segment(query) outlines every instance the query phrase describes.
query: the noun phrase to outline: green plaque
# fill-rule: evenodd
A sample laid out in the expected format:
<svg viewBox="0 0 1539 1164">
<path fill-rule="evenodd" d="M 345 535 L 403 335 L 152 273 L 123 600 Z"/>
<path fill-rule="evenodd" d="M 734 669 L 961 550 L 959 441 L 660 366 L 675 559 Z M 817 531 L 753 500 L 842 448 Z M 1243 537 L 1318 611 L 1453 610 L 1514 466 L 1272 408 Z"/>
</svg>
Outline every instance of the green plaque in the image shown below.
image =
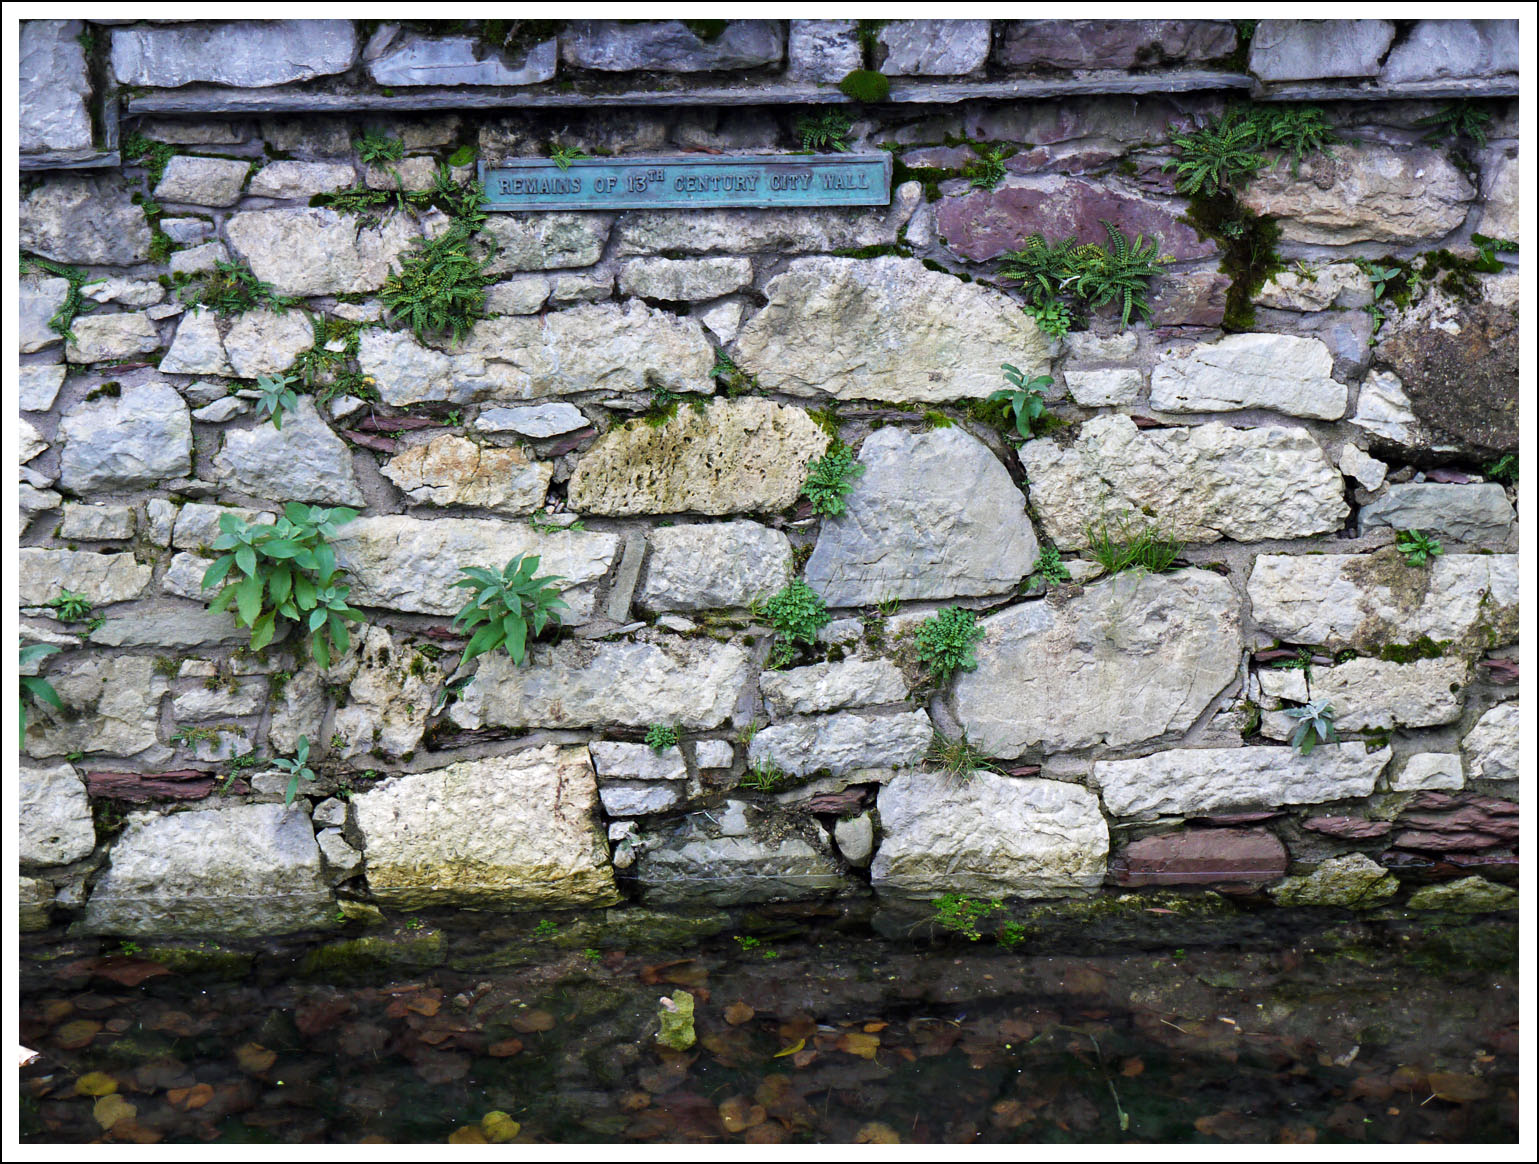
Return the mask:
<svg viewBox="0 0 1539 1164">
<path fill-rule="evenodd" d="M 478 174 L 486 189 L 485 209 L 490 211 L 611 210 L 638 208 L 699 208 L 738 207 L 772 208 L 888 205 L 893 161 L 889 152 L 877 154 L 703 156 L 699 155 L 574 160 L 563 169 L 547 159 L 514 159 L 497 166 L 478 164 Z"/>
</svg>

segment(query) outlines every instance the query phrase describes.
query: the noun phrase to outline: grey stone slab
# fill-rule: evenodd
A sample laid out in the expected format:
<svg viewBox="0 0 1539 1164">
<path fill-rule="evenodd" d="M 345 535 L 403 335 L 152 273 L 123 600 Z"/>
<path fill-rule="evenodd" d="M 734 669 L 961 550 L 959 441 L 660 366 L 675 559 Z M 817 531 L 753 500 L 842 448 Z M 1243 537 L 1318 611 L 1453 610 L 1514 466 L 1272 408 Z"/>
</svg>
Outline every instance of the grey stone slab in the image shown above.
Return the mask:
<svg viewBox="0 0 1539 1164">
<path fill-rule="evenodd" d="M 119 84 L 174 89 L 194 82 L 249 88 L 300 82 L 347 71 L 356 60 L 358 48 L 352 21 L 303 19 L 214 21 L 112 29 L 111 68 Z"/>
<path fill-rule="evenodd" d="M 87 104 L 92 93 L 82 47 L 77 39 L 85 27 L 79 20 L 30 20 L 21 22 L 17 40 L 20 84 L 16 147 L 23 153 L 88 150 L 92 147 L 92 126 Z"/>
</svg>

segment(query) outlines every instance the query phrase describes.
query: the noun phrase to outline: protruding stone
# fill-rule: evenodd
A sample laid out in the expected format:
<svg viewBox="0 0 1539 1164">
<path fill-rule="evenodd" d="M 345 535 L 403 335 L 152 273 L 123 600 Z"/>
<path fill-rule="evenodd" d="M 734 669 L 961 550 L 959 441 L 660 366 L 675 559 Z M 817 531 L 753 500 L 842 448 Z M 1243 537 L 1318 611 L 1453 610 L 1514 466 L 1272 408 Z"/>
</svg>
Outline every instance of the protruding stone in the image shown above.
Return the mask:
<svg viewBox="0 0 1539 1164">
<path fill-rule="evenodd" d="M 65 358 L 71 364 L 89 364 L 107 360 L 124 359 L 155 351 L 160 345 L 158 331 L 153 320 L 143 313 L 117 313 L 101 315 L 87 315 L 76 318 L 70 325 L 75 338 L 66 340 Z"/>
<path fill-rule="evenodd" d="M 856 478 L 843 515 L 825 519 L 806 569 L 806 581 L 833 607 L 847 607 L 898 599 L 933 599 L 1012 592 L 1037 563 L 1038 545 L 1025 509 L 1025 498 L 996 457 L 979 440 L 957 426 L 918 433 L 890 426 L 873 433 L 864 441 L 858 461 L 866 471 Z"/>
<path fill-rule="evenodd" d="M 1305 876 L 1289 877 L 1273 886 L 1268 891 L 1280 906 L 1319 906 L 1366 910 L 1385 903 L 1398 892 L 1399 882 L 1395 876 L 1363 854 L 1353 853 L 1322 861 L 1315 871 Z"/>
<path fill-rule="evenodd" d="M 589 423 L 585 415 L 574 405 L 564 402 L 520 407 L 501 407 L 483 408 L 473 424 L 477 432 L 514 432 L 537 439 L 543 439 L 582 429 Z"/>
<path fill-rule="evenodd" d="M 1425 886 L 1413 893 L 1406 903 L 1408 909 L 1433 910 L 1471 914 L 1497 912 L 1515 909 L 1518 903 L 1518 891 L 1509 886 L 1499 885 L 1476 876 L 1471 876 L 1447 883 Z"/>
<path fill-rule="evenodd" d="M 695 745 L 696 765 L 701 769 L 726 769 L 732 766 L 734 759 L 734 749 L 732 744 L 725 740 L 700 740 Z"/>
<path fill-rule="evenodd" d="M 214 467 L 227 487 L 240 492 L 284 502 L 301 501 L 358 506 L 366 502 L 354 479 L 351 451 L 318 415 L 311 396 L 300 397 L 296 407 L 285 412 L 281 431 L 266 422 L 248 430 L 226 430 L 223 447 L 214 459 Z"/>
<path fill-rule="evenodd" d="M 901 773 L 878 792 L 882 838 L 871 867 L 871 883 L 878 893 L 926 899 L 947 893 L 1032 899 L 1088 895 L 1098 890 L 1105 875 L 1109 843 L 1107 827 L 1094 794 L 1077 785 L 1042 779 L 1020 779 L 977 770 L 964 780 L 941 772 L 917 771 Z"/>
<path fill-rule="evenodd" d="M 250 171 L 250 163 L 245 160 L 177 155 L 168 160 L 162 177 L 153 192 L 157 202 L 184 203 L 213 207 L 230 207 L 240 198 L 242 187 Z"/>
<path fill-rule="evenodd" d="M 564 578 L 563 596 L 573 609 L 562 613 L 565 622 L 584 619 L 592 608 L 591 585 L 603 577 L 614 563 L 620 540 L 614 533 L 566 532 L 539 533 L 525 523 L 461 518 L 422 519 L 393 515 L 361 518 L 340 527 L 333 542 L 339 568 L 348 571 L 353 588 L 349 601 L 356 605 L 440 615 L 454 614 L 466 603 L 466 591 L 455 586 L 462 567 L 477 566 L 501 572 L 511 559 L 532 554 L 541 557 L 539 573 Z"/>
<path fill-rule="evenodd" d="M 660 751 L 644 744 L 615 741 L 594 741 L 588 745 L 595 769 L 599 777 L 644 781 L 683 781 L 688 777 L 682 753 L 676 745 Z"/>
<path fill-rule="evenodd" d="M 638 606 L 647 611 L 705 610 L 748 607 L 757 599 L 765 599 L 787 586 L 792 574 L 792 549 L 786 534 L 748 520 L 655 528 L 646 535 L 650 552 L 644 578 L 637 593 Z"/>
<path fill-rule="evenodd" d="M 1000 387 L 1000 363 L 1014 363 L 1028 378 L 1046 371 L 1056 345 L 1014 301 L 997 291 L 925 268 L 918 260 L 888 256 L 867 260 L 825 257 L 796 260 L 767 286 L 768 304 L 742 327 L 734 346 L 735 360 L 767 388 L 796 395 L 828 395 L 836 398 L 933 402 L 986 396 Z"/>
<path fill-rule="evenodd" d="M 1312 667 L 1307 684 L 1303 672 L 1295 669 L 1264 670 L 1257 673 L 1263 694 L 1301 704 L 1314 700 L 1330 702 L 1335 714 L 1334 726 L 1344 731 L 1434 726 L 1458 720 L 1463 708 L 1463 690 L 1469 680 L 1467 661 L 1456 657 L 1397 663 L 1361 657 L 1337 665 Z"/>
<path fill-rule="evenodd" d="M 750 677 L 750 659 L 740 646 L 667 639 L 657 642 L 566 643 L 533 649 L 529 666 L 515 667 L 504 653 L 481 656 L 476 673 L 448 714 L 461 727 L 499 726 L 553 729 L 588 727 L 609 724 L 641 728 L 660 721 L 691 731 L 714 729 L 729 720 Z"/>
<path fill-rule="evenodd" d="M 1365 379 L 1360 389 L 1356 413 L 1352 418 L 1352 423 L 1361 428 L 1396 444 L 1410 448 L 1419 445 L 1423 438 L 1417 417 L 1411 406 L 1400 379 L 1391 372 L 1375 368 Z"/>
<path fill-rule="evenodd" d="M 1285 747 L 1260 747 L 1169 750 L 1138 759 L 1095 762 L 1091 776 L 1100 786 L 1107 809 L 1116 816 L 1185 815 L 1245 808 L 1317 803 L 1367 796 L 1374 791 L 1376 779 L 1392 755 L 1388 748 L 1369 754 L 1361 741 L 1316 747 L 1307 757 Z"/>
<path fill-rule="evenodd" d="M 779 20 L 728 20 L 719 31 L 697 33 L 688 27 L 688 22 L 676 20 L 637 21 L 591 20 L 568 22 L 560 37 L 562 62 L 575 68 L 625 72 L 651 70 L 673 73 L 749 69 L 781 64 L 785 48 L 784 33 Z"/>
<path fill-rule="evenodd" d="M 819 663 L 786 671 L 767 671 L 760 674 L 760 688 L 773 719 L 841 710 L 847 708 L 900 702 L 908 697 L 908 689 L 900 671 L 886 659 L 848 659 L 843 661 Z"/>
<path fill-rule="evenodd" d="M 335 162 L 310 162 L 286 160 L 268 161 L 253 177 L 247 193 L 253 196 L 280 199 L 309 199 L 318 194 L 333 192 L 351 186 L 355 180 L 355 171 L 350 164 Z"/>
<path fill-rule="evenodd" d="M 277 804 L 238 804 L 214 810 L 161 815 L 149 811 L 129 814 L 128 827 L 112 846 L 110 866 L 91 891 L 83 926 L 86 932 L 124 935 L 202 934 L 220 938 L 265 936 L 326 927 L 331 924 L 336 903 L 322 876 L 321 857 L 307 812 Z"/>
<path fill-rule="evenodd" d="M 978 622 L 986 636 L 976 645 L 977 669 L 958 673 L 950 704 L 974 745 L 993 756 L 1019 756 L 1037 744 L 1053 752 L 1105 744 L 1123 746 L 1187 730 L 1213 698 L 1235 678 L 1240 656 L 1237 598 L 1224 578 L 1204 571 L 1188 570 L 1170 575 L 1120 574 L 1061 604 L 1049 601 L 1020 604 Z"/>
<path fill-rule="evenodd" d="M 55 890 L 49 882 L 27 877 L 16 877 L 18 929 L 24 933 L 46 930 L 50 923 L 51 910 L 55 899 Z"/>
<path fill-rule="evenodd" d="M 300 297 L 378 291 L 419 233 L 409 215 L 389 215 L 376 226 L 363 225 L 354 214 L 339 214 L 331 209 L 306 207 L 245 211 L 233 215 L 225 225 L 226 236 L 235 253 L 246 262 L 257 279 L 271 284 L 277 294 Z"/>
<path fill-rule="evenodd" d="M 367 65 L 370 75 L 377 84 L 390 87 L 474 85 L 517 86 L 549 81 L 556 74 L 557 40 L 553 37 L 535 44 L 520 53 L 505 53 L 472 36 L 454 36 L 434 38 L 408 33 Z"/>
<path fill-rule="evenodd" d="M 290 367 L 301 353 L 316 345 L 315 329 L 303 311 L 274 312 L 265 310 L 244 312 L 235 321 L 224 338 L 224 349 L 236 376 L 247 379 L 280 372 Z"/>
<path fill-rule="evenodd" d="M 1401 771 L 1389 777 L 1391 790 L 1401 792 L 1434 790 L 1443 791 L 1456 791 L 1463 788 L 1465 782 L 1461 757 L 1456 753 L 1420 753 L 1409 758 Z"/>
<path fill-rule="evenodd" d="M 1373 302 L 1372 284 L 1366 273 L 1352 263 L 1331 263 L 1314 270 L 1307 275 L 1292 269 L 1278 272 L 1269 277 L 1253 301 L 1259 306 L 1302 312 L 1324 311 L 1333 306 L 1345 308 L 1363 307 Z"/>
<path fill-rule="evenodd" d="M 419 746 L 427 720 L 435 707 L 446 666 L 412 648 L 381 626 L 362 626 L 356 629 L 350 650 L 327 674 L 328 681 L 348 683 L 347 700 L 334 714 L 332 743 L 336 755 L 343 760 L 379 752 L 392 758 L 410 754 Z"/>
<path fill-rule="evenodd" d="M 59 425 L 61 486 L 84 497 L 98 491 L 151 487 L 186 476 L 191 470 L 191 422 L 184 399 L 166 383 L 153 382 L 121 389 L 119 396 L 76 404 L 64 416 Z"/>
<path fill-rule="evenodd" d="M 1365 530 L 1379 526 L 1388 526 L 1398 530 L 1417 530 L 1429 536 L 1438 536 L 1473 544 L 1505 542 L 1517 515 L 1500 484 L 1408 484 L 1388 485 L 1383 495 L 1362 508 L 1359 514 L 1359 527 Z"/>
<path fill-rule="evenodd" d="M 381 471 L 413 501 L 440 506 L 471 506 L 514 515 L 529 514 L 544 504 L 553 466 L 548 462 L 532 462 L 520 448 L 484 447 L 462 437 L 447 434 L 394 456 Z"/>
<path fill-rule="evenodd" d="M 508 315 L 532 315 L 539 311 L 545 304 L 550 294 L 551 280 L 545 275 L 520 275 L 511 279 L 489 285 L 486 289 L 485 309 L 487 316 Z"/>
<path fill-rule="evenodd" d="M 58 763 L 48 766 L 24 764 L 19 768 L 18 858 L 24 868 L 68 864 L 90 855 L 95 848 L 96 838 L 91 809 L 85 786 L 71 764 Z"/>
<path fill-rule="evenodd" d="M 597 785 L 585 748 L 552 746 L 466 762 L 390 780 L 352 798 L 355 822 L 364 842 L 369 890 L 375 899 L 397 909 L 439 905 L 513 910 L 606 906 L 618 903 L 606 840 L 599 823 Z"/>
<path fill-rule="evenodd" d="M 92 91 L 82 46 L 78 40 L 85 28 L 79 20 L 29 20 L 21 22 L 17 42 L 19 54 L 19 109 L 17 147 L 22 154 L 49 152 L 90 151 L 92 144 L 92 126 L 87 104 Z"/>
<path fill-rule="evenodd" d="M 832 775 L 862 769 L 901 769 L 919 764 L 932 741 L 933 726 L 926 712 L 919 710 L 902 714 L 873 716 L 845 713 L 783 723 L 759 730 L 749 747 L 748 760 L 751 767 L 768 761 L 792 776 L 806 776 L 825 769 Z"/>
<path fill-rule="evenodd" d="M 877 33 L 877 43 L 886 54 L 880 66 L 883 73 L 895 76 L 954 76 L 972 73 L 982 67 L 987 60 L 991 44 L 989 20 L 894 20 L 885 22 Z"/>
<path fill-rule="evenodd" d="M 194 82 L 249 88 L 282 85 L 344 72 L 354 64 L 358 49 L 352 20 L 299 19 L 208 21 L 112 29 L 111 68 L 120 85 L 175 88 Z"/>
<path fill-rule="evenodd" d="M 790 20 L 787 75 L 789 79 L 825 83 L 837 83 L 851 72 L 862 67 L 862 48 L 857 35 L 858 22 L 850 19 L 835 20 Z"/>
<path fill-rule="evenodd" d="M 1238 41 L 1232 21 L 1176 20 L 1082 20 L 1046 19 L 1002 21 L 995 51 L 995 62 L 1009 69 L 1140 69 L 1162 64 L 1186 64 L 1223 59 L 1234 52 Z"/>
<path fill-rule="evenodd" d="M 1069 369 L 1064 372 L 1065 385 L 1074 402 L 1084 407 L 1102 407 L 1132 404 L 1143 386 L 1143 374 L 1136 368 L 1113 368 L 1084 370 Z"/>
<path fill-rule="evenodd" d="M 1032 500 L 1048 534 L 1061 549 L 1079 549 L 1089 544 L 1091 529 L 1106 521 L 1114 528 L 1119 514 L 1152 515 L 1163 536 L 1189 542 L 1211 542 L 1225 537 L 1240 541 L 1303 537 L 1337 530 L 1349 513 L 1341 477 L 1312 435 L 1302 428 L 1271 426 L 1245 430 L 1216 422 L 1196 427 L 1140 431 L 1130 417 L 1103 413 L 1085 422 L 1073 444 L 1062 445 L 1051 439 L 1030 440 L 1021 450 Z"/>
<path fill-rule="evenodd" d="M 1367 490 L 1376 490 L 1383 484 L 1388 468 L 1387 464 L 1370 456 L 1356 445 L 1348 442 L 1343 447 L 1338 459 L 1338 467 L 1344 474 L 1353 478 Z"/>
<path fill-rule="evenodd" d="M 1229 883 L 1256 885 L 1280 878 L 1287 872 L 1288 852 L 1280 840 L 1264 829 L 1216 829 L 1190 829 L 1138 839 L 1125 849 L 1117 861 L 1117 882 L 1127 886 Z"/>
<path fill-rule="evenodd" d="M 1210 412 L 1257 408 L 1308 418 L 1334 420 L 1345 415 L 1348 386 L 1331 379 L 1332 357 L 1325 344 L 1316 339 L 1260 333 L 1227 336 L 1213 344 L 1200 345 L 1184 355 L 1164 360 L 1155 368 L 1151 378 L 1151 407 L 1166 412 Z"/>
<path fill-rule="evenodd" d="M 590 266 L 601 259 L 614 215 L 593 212 L 561 212 L 530 215 L 493 215 L 485 225 L 484 232 L 495 245 L 485 267 L 487 274 Z"/>
<path fill-rule="evenodd" d="M 619 287 L 622 294 L 669 301 L 689 301 L 713 299 L 748 286 L 753 278 L 752 262 L 745 258 L 680 259 L 654 258 L 630 260 L 620 270 Z"/>
<path fill-rule="evenodd" d="M 1435 641 L 1455 641 L 1481 649 L 1515 639 L 1519 565 L 1515 555 L 1443 554 L 1422 567 L 1410 567 L 1393 547 L 1368 555 L 1258 555 L 1248 583 L 1253 618 L 1261 631 L 1288 642 L 1329 647 L 1368 647 L 1387 642 L 1413 642 L 1424 635 Z"/>
<path fill-rule="evenodd" d="M 185 314 L 179 322 L 171 346 L 159 366 L 161 373 L 182 374 L 234 375 L 234 370 L 228 362 L 219 329 L 218 318 L 212 310 L 200 307 Z"/>
<path fill-rule="evenodd" d="M 40 278 L 34 274 L 22 279 L 16 286 L 19 341 L 19 350 L 23 353 L 35 352 L 61 342 L 63 336 L 49 325 L 64 304 L 69 292 L 69 282 L 61 278 Z"/>
<path fill-rule="evenodd" d="M 1372 77 L 1378 75 L 1381 61 L 1394 38 L 1394 24 L 1385 20 L 1336 20 L 1265 20 L 1258 22 L 1250 44 L 1250 69 L 1261 81 L 1270 82 L 1341 77 Z"/>
<path fill-rule="evenodd" d="M 800 409 L 759 398 L 747 397 L 733 400 L 713 400 L 702 409 L 681 405 L 674 416 L 658 427 L 636 419 L 610 430 L 581 458 L 568 486 L 568 504 L 576 512 L 618 516 L 645 513 L 695 512 L 716 515 L 743 512 L 774 512 L 793 503 L 801 490 L 809 463 L 826 451 L 830 438 Z"/>
<path fill-rule="evenodd" d="M 150 567 L 141 565 L 131 553 L 100 554 L 96 552 L 28 547 L 18 550 L 18 599 L 22 606 L 41 606 L 64 589 L 83 595 L 92 605 L 108 605 L 137 598 L 148 585 L 153 573 Z"/>
<path fill-rule="evenodd" d="M 134 511 L 131 506 L 118 504 L 96 505 L 69 503 L 64 506 L 64 519 L 60 527 L 58 536 L 67 540 L 75 539 L 92 541 L 125 539 L 134 536 Z"/>
<path fill-rule="evenodd" d="M 1497 705 L 1485 713 L 1463 740 L 1461 744 L 1470 779 L 1516 780 L 1519 774 L 1519 749 L 1518 745 L 1519 705 L 1517 701 Z"/>
<path fill-rule="evenodd" d="M 19 248 L 62 263 L 120 266 L 142 263 L 148 258 L 152 240 L 150 227 L 140 207 L 132 202 L 126 182 L 115 174 L 96 178 L 53 176 L 23 199 L 19 212 Z"/>
<path fill-rule="evenodd" d="M 1422 20 L 1415 23 L 1406 37 L 1391 51 L 1381 73 L 1381 83 L 1388 84 L 1456 78 L 1484 78 L 1516 73 L 1518 69 L 1518 22 L 1514 20 Z"/>
</svg>

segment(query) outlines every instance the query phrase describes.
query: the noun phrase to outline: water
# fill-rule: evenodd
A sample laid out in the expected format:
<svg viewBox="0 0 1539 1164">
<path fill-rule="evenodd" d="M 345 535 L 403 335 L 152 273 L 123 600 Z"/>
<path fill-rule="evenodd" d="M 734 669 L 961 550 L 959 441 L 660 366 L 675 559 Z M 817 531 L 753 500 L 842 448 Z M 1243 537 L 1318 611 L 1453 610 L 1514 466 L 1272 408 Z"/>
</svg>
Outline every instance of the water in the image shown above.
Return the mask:
<svg viewBox="0 0 1539 1164">
<path fill-rule="evenodd" d="M 1342 914 L 1305 914 L 1286 932 L 1274 912 L 1213 918 L 1161 915 L 1030 928 L 1015 950 L 897 918 L 793 907 L 685 920 L 628 912 L 622 925 L 573 916 L 556 923 L 464 913 L 404 922 L 360 944 L 134 945 L 53 938 L 23 947 L 21 1039 L 42 1054 L 21 1072 L 23 1142 L 443 1142 L 517 1137 L 517 1142 L 1368 1142 L 1515 1142 L 1517 1134 L 1517 925 L 1509 919 L 1362 920 Z M 696 1044 L 681 1053 L 657 1044 L 659 999 L 681 989 L 694 996 Z M 1151 943 L 1155 930 L 1185 944 Z"/>
</svg>

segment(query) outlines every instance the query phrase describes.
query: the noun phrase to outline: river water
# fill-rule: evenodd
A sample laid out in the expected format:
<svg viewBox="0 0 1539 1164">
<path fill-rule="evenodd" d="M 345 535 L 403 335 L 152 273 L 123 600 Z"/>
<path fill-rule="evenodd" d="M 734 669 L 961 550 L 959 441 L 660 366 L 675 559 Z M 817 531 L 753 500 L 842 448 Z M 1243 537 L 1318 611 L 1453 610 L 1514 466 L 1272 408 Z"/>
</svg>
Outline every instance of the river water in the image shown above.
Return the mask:
<svg viewBox="0 0 1539 1164">
<path fill-rule="evenodd" d="M 382 1143 L 510 1142 L 1298 1143 L 1515 1142 L 1517 1135 L 1517 924 L 1512 918 L 1382 914 L 1370 919 L 1333 911 L 1246 912 L 1198 898 L 1143 898 L 1063 915 L 1045 911 L 1006 927 L 997 911 L 939 926 L 926 912 L 800 905 L 729 913 L 516 916 L 424 913 L 350 936 L 266 943 L 122 942 L 45 935 L 22 946 L 21 1040 L 39 1055 L 20 1072 L 22 1142 Z M 694 1008 L 692 1046 L 673 1050 L 657 1042 L 663 1001 Z"/>
</svg>

